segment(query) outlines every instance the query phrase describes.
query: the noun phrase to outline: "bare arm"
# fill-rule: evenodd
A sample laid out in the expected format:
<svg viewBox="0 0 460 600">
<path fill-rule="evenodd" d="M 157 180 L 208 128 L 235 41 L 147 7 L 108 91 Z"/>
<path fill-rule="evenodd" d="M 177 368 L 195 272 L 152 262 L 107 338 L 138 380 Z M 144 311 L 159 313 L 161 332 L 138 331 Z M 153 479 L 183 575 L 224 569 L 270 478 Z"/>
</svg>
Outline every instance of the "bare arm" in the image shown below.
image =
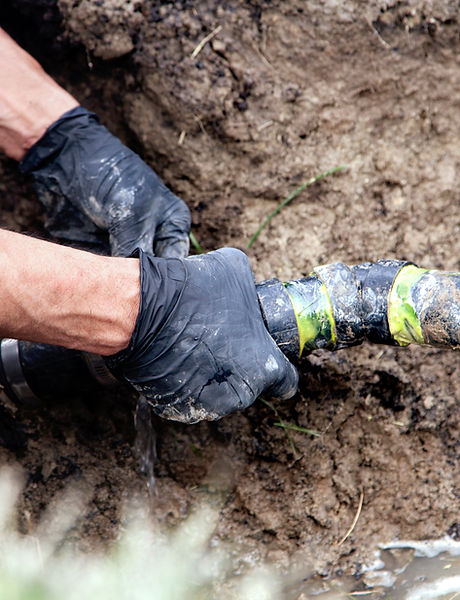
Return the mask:
<svg viewBox="0 0 460 600">
<path fill-rule="evenodd" d="M 43 135 L 47 128 L 65 112 L 78 106 L 78 102 L 47 75 L 37 61 L 30 56 L 11 39 L 4 31 L 0 28 L 0 147 L 7 155 L 16 160 L 21 160 L 29 148 Z"/>
<path fill-rule="evenodd" d="M 127 346 L 130 340 L 139 308 L 139 259 L 104 257 L 39 240 L 0 229 L 0 337 L 9 337 L 58 345 L 105 355 L 114 354 Z"/>
</svg>

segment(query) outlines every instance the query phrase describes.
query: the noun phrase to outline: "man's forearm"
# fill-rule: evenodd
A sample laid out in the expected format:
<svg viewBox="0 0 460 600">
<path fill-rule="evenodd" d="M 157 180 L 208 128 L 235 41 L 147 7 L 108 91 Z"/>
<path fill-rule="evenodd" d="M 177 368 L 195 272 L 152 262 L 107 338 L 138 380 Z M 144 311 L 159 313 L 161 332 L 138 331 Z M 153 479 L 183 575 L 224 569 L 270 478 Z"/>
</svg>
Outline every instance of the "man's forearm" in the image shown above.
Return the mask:
<svg viewBox="0 0 460 600">
<path fill-rule="evenodd" d="M 0 28 L 0 148 L 9 156 L 17 160 L 21 160 L 27 151 L 44 133 L 48 127 L 67 111 L 78 106 L 78 102 L 47 75 L 39 64 L 21 48 Z"/>
<path fill-rule="evenodd" d="M 0 337 L 8 337 L 63 346 L 105 355 L 116 353 L 126 347 L 130 340 L 139 308 L 139 259 L 104 257 L 39 240 L 12 232 L 0 230 Z"/>
</svg>

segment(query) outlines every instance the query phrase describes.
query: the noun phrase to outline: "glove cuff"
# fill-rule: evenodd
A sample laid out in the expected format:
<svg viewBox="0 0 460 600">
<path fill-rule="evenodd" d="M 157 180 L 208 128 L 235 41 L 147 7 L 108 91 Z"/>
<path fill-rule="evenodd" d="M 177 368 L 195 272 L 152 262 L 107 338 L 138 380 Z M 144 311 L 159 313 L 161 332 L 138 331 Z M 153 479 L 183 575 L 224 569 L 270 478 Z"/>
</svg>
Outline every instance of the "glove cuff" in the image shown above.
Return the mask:
<svg viewBox="0 0 460 600">
<path fill-rule="evenodd" d="M 95 119 L 98 124 L 99 120 L 96 114 L 89 111 L 82 106 L 78 106 L 64 113 L 61 117 L 48 127 L 43 135 L 27 152 L 19 164 L 20 171 L 25 174 L 35 170 L 41 166 L 48 160 L 55 157 L 67 144 L 71 143 L 77 123 L 86 128 L 91 121 Z"/>
<path fill-rule="evenodd" d="M 186 270 L 182 259 L 171 258 L 165 259 L 152 257 L 139 248 L 130 257 L 138 256 L 140 261 L 140 305 L 133 332 L 129 345 L 123 350 L 113 355 L 103 357 L 107 365 L 115 374 L 119 367 L 123 366 L 124 370 L 129 368 L 129 364 L 133 361 L 141 363 L 145 353 L 151 353 L 151 348 L 154 343 L 154 339 L 172 313 L 180 297 L 187 278 Z"/>
<path fill-rule="evenodd" d="M 127 258 L 138 258 L 140 262 L 140 297 L 139 308 L 130 342 L 126 348 L 112 355 L 104 356 L 103 359 L 111 371 L 115 372 L 120 364 L 124 363 L 126 359 L 130 356 L 134 348 L 140 326 L 141 316 L 143 312 L 144 296 L 143 292 L 145 277 L 145 270 L 143 266 L 143 259 L 144 253 L 139 247 Z"/>
</svg>

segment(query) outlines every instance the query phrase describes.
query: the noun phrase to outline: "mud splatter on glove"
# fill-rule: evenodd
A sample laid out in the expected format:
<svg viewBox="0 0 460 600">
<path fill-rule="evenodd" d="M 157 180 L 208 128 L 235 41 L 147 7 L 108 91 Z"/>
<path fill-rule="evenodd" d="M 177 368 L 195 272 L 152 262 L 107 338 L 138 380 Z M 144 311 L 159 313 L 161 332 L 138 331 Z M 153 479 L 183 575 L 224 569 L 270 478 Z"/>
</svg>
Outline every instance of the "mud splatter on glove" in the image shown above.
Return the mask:
<svg viewBox="0 0 460 600">
<path fill-rule="evenodd" d="M 247 257 L 241 251 L 226 248 L 204 255 L 182 259 L 158 259 L 140 252 L 141 280 L 141 304 L 134 331 L 129 348 L 105 360 L 111 369 L 131 383 L 147 400 L 159 416 L 192 424 L 203 419 L 211 420 L 248 407 L 261 393 L 286 399 L 296 392 L 298 377 L 296 370 L 279 349 L 267 331 L 262 318 L 253 277 Z"/>
<path fill-rule="evenodd" d="M 103 126 L 99 124 L 97 116 L 80 106 L 69 111 L 48 128 L 44 135 L 27 153 L 20 165 L 22 171 L 33 175 L 36 191 L 47 212 L 47 229 L 56 237 L 85 246 L 89 249 L 118 256 L 129 256 L 138 247 L 148 253 L 166 257 L 186 257 L 189 247 L 190 213 L 184 202 L 167 189 L 155 173 L 133 152 L 125 146 Z"/>
</svg>

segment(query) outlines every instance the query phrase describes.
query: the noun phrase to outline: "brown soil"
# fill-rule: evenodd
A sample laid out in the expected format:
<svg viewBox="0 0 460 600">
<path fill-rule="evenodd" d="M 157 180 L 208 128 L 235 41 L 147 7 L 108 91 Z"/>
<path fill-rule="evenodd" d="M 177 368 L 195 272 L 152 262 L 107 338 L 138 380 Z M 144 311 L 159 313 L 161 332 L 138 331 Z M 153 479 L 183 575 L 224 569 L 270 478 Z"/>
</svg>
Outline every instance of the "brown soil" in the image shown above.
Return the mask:
<svg viewBox="0 0 460 600">
<path fill-rule="evenodd" d="M 425 267 L 459 271 L 460 59 L 458 2 L 452 0 L 362 1 L 243 0 L 163 3 L 150 0 L 58 0 L 62 23 L 54 0 L 17 1 L 0 9 L 4 23 L 83 104 L 99 113 L 103 122 L 140 153 L 174 191 L 185 199 L 192 212 L 194 233 L 206 250 L 225 245 L 242 247 L 274 206 L 304 180 L 329 168 L 346 163 L 349 169 L 309 188 L 274 219 L 248 253 L 257 279 L 299 277 L 319 263 L 340 261 L 351 263 L 387 258 L 409 259 Z M 250 409 L 217 422 L 189 426 L 157 421 L 158 447 L 156 517 L 174 523 L 217 485 L 226 491 L 217 535 L 251 549 L 253 555 L 285 566 L 290 562 L 310 563 L 325 576 L 342 568 L 358 572 L 374 544 L 398 538 L 432 538 L 457 529 L 459 493 L 460 371 L 457 353 L 421 348 L 397 349 L 368 346 L 332 354 L 316 352 L 300 365 L 300 391 L 292 401 L 275 405 L 283 421 L 321 432 L 320 438 L 291 431 L 295 454 L 272 409 L 258 401 Z M 92 500 L 76 534 L 87 548 L 115 537 L 122 500 L 145 485 L 133 453 L 132 402 L 108 397 L 93 405 L 83 402 L 31 411 L 4 406 L 1 463 L 20 463 L 28 476 L 21 507 L 32 525 L 57 491 L 73 480 L 89 486 Z M 42 232 L 40 208 L 12 161 L 0 162 L 1 226 Z M 365 500 L 355 530 L 341 546 L 337 544 L 354 518 L 361 491 Z M 221 24 L 222 28 L 194 59 L 191 53 L 202 38 Z"/>
</svg>

